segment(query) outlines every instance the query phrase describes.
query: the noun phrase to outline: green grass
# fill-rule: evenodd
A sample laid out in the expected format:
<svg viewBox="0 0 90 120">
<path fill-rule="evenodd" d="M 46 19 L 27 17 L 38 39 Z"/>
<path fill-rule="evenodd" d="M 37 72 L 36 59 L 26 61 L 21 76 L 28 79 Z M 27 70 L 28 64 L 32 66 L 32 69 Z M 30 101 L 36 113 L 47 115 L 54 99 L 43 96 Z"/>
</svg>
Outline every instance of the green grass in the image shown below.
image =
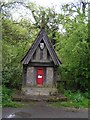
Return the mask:
<svg viewBox="0 0 90 120">
<path fill-rule="evenodd" d="M 36 105 L 36 102 L 31 101 L 29 102 L 15 102 L 11 101 L 9 104 L 9 102 L 5 103 L 7 102 L 3 103 L 3 107 L 9 107 L 16 108 L 20 108 L 28 105 L 32 105 L 32 106 Z"/>
<path fill-rule="evenodd" d="M 86 91 L 86 93 L 82 93 L 78 91 L 73 93 L 74 92 L 72 92 L 68 90 L 69 91 L 64 91 L 64 95 L 68 98 L 68 101 L 64 102 L 59 102 L 61 101 L 49 103 L 49 106 L 56 107 L 69 107 L 82 108 L 86 108 L 90 107 L 90 104 L 88 104 L 90 101 L 90 93 L 89 95 Z M 12 90 L 9 89 L 4 86 L 3 85 L 2 94 L 2 106 L 5 107 L 14 107 L 19 108 L 17 107 L 22 107 L 27 103 L 17 102 L 13 102 L 11 98 L 11 94 L 13 94 Z M 0 98 L 0 106 L 1 104 L 1 97 Z M 0 91 L 0 96 L 1 96 L 1 92 Z M 1 87 L 0 89 L 1 91 Z"/>
<path fill-rule="evenodd" d="M 2 107 L 12 107 L 17 108 L 22 107 L 26 104 L 19 102 L 14 102 L 10 101 L 12 102 L 4 102 L 2 105 Z"/>
<path fill-rule="evenodd" d="M 71 101 L 63 102 L 55 102 L 49 103 L 49 106 L 54 107 L 69 107 L 82 108 L 88 108 L 88 99 L 86 99 L 86 100 L 81 103 L 82 102 L 75 102 Z"/>
<path fill-rule="evenodd" d="M 7 87 L 3 86 L 2 89 L 2 107 L 13 107 L 17 108 L 18 107 L 22 107 L 24 104 L 20 102 L 13 102 L 11 96 L 13 94 L 13 90 L 8 89 Z"/>
<path fill-rule="evenodd" d="M 2 86 L 0 86 L 0 108 L 2 105 Z"/>
<path fill-rule="evenodd" d="M 35 102 L 30 102 L 32 101 L 28 102 L 20 102 L 12 101 L 12 97 L 10 97 L 18 91 L 15 89 L 11 89 L 11 90 L 4 86 L 3 85 L 2 92 L 2 107 L 10 107 L 17 108 L 22 107 L 29 104 L 34 105 L 35 105 Z"/>
<path fill-rule="evenodd" d="M 59 102 L 61 101 L 49 103 L 49 106 L 56 107 L 69 107 L 82 108 L 86 108 L 90 107 L 88 103 L 89 103 L 90 99 L 84 96 L 84 94 L 83 94 L 78 91 L 79 92 L 74 92 L 74 93 L 70 91 L 65 91 L 64 95 L 65 93 L 65 96 L 69 99 L 65 102 Z"/>
</svg>

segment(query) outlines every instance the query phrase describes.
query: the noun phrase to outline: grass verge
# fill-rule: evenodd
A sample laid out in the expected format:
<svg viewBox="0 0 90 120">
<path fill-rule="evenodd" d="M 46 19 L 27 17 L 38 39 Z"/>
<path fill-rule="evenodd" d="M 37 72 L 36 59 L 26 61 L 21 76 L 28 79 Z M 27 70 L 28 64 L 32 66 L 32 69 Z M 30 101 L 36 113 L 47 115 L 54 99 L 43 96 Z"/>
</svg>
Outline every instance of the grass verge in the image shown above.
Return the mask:
<svg viewBox="0 0 90 120">
<path fill-rule="evenodd" d="M 61 101 L 55 102 L 51 102 L 50 101 L 49 106 L 54 107 L 69 107 L 82 108 L 86 108 L 90 107 L 88 103 L 90 102 L 90 99 L 88 97 L 90 96 L 86 96 L 86 93 L 83 94 L 78 91 L 79 92 L 74 92 L 74 93 L 70 91 L 65 91 L 64 95 L 69 99 L 67 101 L 59 102 Z"/>
</svg>

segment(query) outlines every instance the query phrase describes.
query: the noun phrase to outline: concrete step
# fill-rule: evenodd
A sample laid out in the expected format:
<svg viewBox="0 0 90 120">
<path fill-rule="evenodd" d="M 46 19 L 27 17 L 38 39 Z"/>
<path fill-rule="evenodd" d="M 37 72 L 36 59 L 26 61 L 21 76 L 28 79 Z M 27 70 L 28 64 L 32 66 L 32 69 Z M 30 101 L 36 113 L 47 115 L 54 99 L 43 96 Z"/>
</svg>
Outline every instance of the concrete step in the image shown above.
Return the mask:
<svg viewBox="0 0 90 120">
<path fill-rule="evenodd" d="M 27 102 L 32 101 L 46 101 L 50 102 L 63 101 L 67 101 L 67 98 L 62 94 L 57 93 L 46 95 L 48 94 L 43 95 L 45 94 L 40 95 L 39 93 L 39 95 L 35 93 L 33 94 L 34 93 L 30 94 L 24 94 L 20 91 L 21 92 L 17 91 L 17 93 L 12 96 L 12 100 L 17 101 L 23 101 Z M 43 88 L 43 91 L 47 89 L 45 88 Z M 47 90 L 47 91 L 51 90 L 49 91 L 53 90 L 49 88 L 49 90 Z M 37 89 L 32 89 L 35 90 Z M 46 93 L 46 91 L 44 92 Z M 40 90 L 40 89 L 39 88 L 39 90 Z M 35 95 L 34 96 L 34 94 L 35 94 Z"/>
<path fill-rule="evenodd" d="M 67 98 L 63 95 L 59 95 L 53 96 L 55 95 L 49 96 L 40 96 L 36 95 L 32 96 L 24 95 L 14 95 L 12 98 L 13 101 L 21 101 L 25 102 L 36 101 L 42 101 L 53 102 L 62 101 L 60 102 L 65 101 L 67 101 Z"/>
<path fill-rule="evenodd" d="M 39 88 L 35 87 L 24 87 L 23 89 L 22 87 L 23 94 L 32 96 L 36 95 L 43 96 L 47 96 L 52 95 L 56 93 L 57 93 L 57 89 L 55 88 L 47 88 L 37 87 Z"/>
</svg>

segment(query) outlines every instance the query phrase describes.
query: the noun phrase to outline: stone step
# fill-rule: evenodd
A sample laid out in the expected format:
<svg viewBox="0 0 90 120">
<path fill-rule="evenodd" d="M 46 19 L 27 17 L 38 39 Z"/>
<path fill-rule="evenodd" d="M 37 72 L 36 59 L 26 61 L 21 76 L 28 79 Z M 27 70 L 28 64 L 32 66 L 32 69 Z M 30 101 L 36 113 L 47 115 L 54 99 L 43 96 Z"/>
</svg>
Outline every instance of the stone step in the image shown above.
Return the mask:
<svg viewBox="0 0 90 120">
<path fill-rule="evenodd" d="M 42 101 L 53 102 L 62 101 L 60 102 L 65 101 L 67 101 L 67 99 L 64 95 L 60 95 L 54 96 L 55 95 L 51 96 L 40 96 L 36 95 L 32 96 L 24 95 L 14 95 L 12 98 L 13 101 L 21 101 L 25 102 L 36 101 Z"/>
<path fill-rule="evenodd" d="M 58 93 L 56 88 L 49 88 L 51 87 L 48 88 L 44 87 L 46 88 L 42 87 L 44 88 L 40 87 L 36 88 L 38 87 L 23 87 L 22 92 L 21 91 L 17 91 L 17 93 L 16 94 L 12 96 L 12 100 L 17 101 L 43 101 L 41 100 L 46 101 L 52 102 L 57 101 L 67 101 L 67 98 L 62 94 L 60 94 Z"/>
<path fill-rule="evenodd" d="M 39 88 L 35 87 L 24 87 L 23 89 L 22 87 L 23 94 L 33 96 L 33 95 L 46 96 L 52 95 L 56 93 L 57 93 L 57 89 L 55 88 L 47 88 L 37 87 Z"/>
</svg>

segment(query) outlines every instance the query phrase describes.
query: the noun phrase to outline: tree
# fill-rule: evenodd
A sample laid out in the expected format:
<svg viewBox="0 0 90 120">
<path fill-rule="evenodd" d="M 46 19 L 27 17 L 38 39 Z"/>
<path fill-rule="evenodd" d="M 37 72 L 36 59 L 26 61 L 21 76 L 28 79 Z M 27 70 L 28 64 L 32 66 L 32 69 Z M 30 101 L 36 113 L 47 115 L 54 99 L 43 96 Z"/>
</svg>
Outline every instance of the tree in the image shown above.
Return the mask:
<svg viewBox="0 0 90 120">
<path fill-rule="evenodd" d="M 88 90 L 88 81 L 90 76 L 89 71 L 89 67 L 88 67 L 90 64 L 89 60 L 90 56 L 89 48 L 88 37 L 88 21 L 84 14 L 80 12 L 80 10 L 78 7 L 77 15 L 75 17 L 71 18 L 70 17 L 71 12 L 75 13 L 74 12 L 73 10 L 69 8 L 68 10 L 69 10 L 68 14 L 65 16 L 63 22 L 64 20 L 63 26 L 66 32 L 62 36 L 58 37 L 62 40 L 58 40 L 58 43 L 56 44 L 58 53 L 61 58 L 62 64 L 63 62 L 61 71 L 62 73 L 62 79 L 67 80 L 69 83 L 69 88 L 71 83 L 73 89 L 73 85 L 74 87 L 74 88 L 83 90 Z M 66 10 L 66 5 L 65 8 Z"/>
<path fill-rule="evenodd" d="M 62 62 L 62 67 L 61 65 L 59 71 L 61 74 L 61 78 L 63 81 L 63 79 L 67 81 L 68 87 L 69 88 L 74 85 L 74 88 L 83 90 L 87 90 L 88 86 L 88 80 L 90 75 L 88 71 L 89 71 L 89 63 L 90 65 L 89 58 L 90 54 L 89 49 L 89 44 L 88 27 L 88 22 L 86 14 L 84 14 L 81 10 L 80 6 L 77 6 L 72 3 L 73 4 L 67 4 L 62 7 L 62 13 L 56 13 L 55 9 L 51 8 L 47 8 L 39 7 L 34 4 L 31 3 L 25 4 L 21 2 L 21 3 L 17 1 L 18 2 L 13 2 L 9 3 L 6 5 L 3 4 L 3 13 L 6 13 L 5 14 L 2 18 L 2 32 L 4 37 L 3 38 L 3 82 L 6 86 L 11 87 L 19 85 L 22 79 L 21 76 L 22 68 L 20 64 L 20 61 L 25 52 L 29 49 L 32 43 L 35 39 L 41 27 L 43 26 L 42 21 L 45 24 L 47 32 L 49 36 L 52 40 L 53 44 L 58 55 Z M 12 6 L 15 7 L 16 3 L 22 5 L 26 8 L 30 10 L 34 19 L 34 22 L 31 22 L 31 20 L 22 19 L 22 20 L 18 22 L 13 20 L 11 16 L 10 11 L 8 11 L 8 9 L 12 10 Z M 62 32 L 60 28 L 60 27 L 62 26 Z"/>
</svg>

